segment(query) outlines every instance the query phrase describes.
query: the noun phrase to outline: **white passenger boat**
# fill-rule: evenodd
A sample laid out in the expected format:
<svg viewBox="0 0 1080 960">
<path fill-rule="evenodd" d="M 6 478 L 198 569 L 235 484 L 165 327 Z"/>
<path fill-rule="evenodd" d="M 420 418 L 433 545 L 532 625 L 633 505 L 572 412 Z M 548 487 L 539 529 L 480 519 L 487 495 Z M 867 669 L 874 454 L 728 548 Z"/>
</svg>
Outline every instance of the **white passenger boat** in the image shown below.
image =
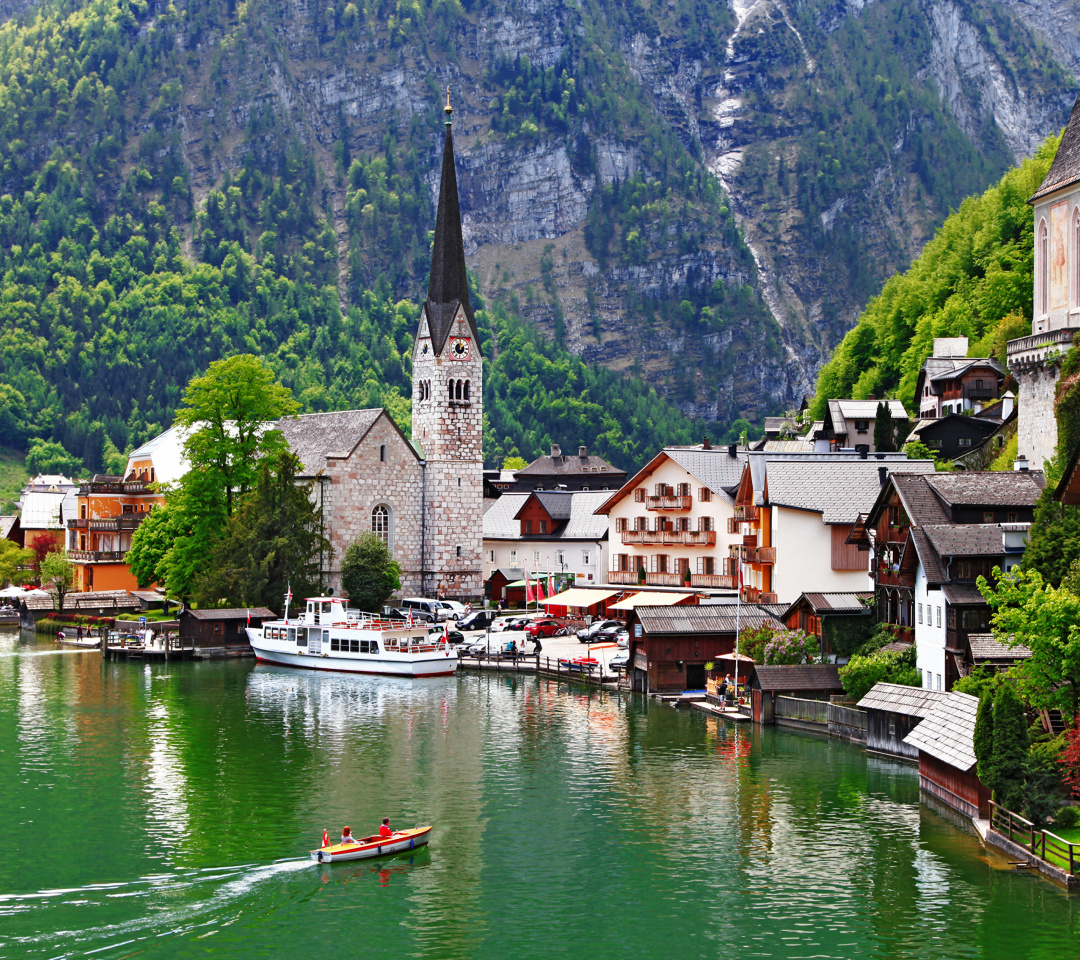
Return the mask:
<svg viewBox="0 0 1080 960">
<path fill-rule="evenodd" d="M 317 597 L 307 599 L 305 613 L 290 619 L 287 604 L 284 619 L 266 622 L 259 628 L 247 627 L 247 635 L 258 661 L 306 669 L 411 677 L 431 677 L 455 674 L 458 663 L 457 652 L 438 636 L 428 636 L 426 625 L 375 617 L 359 611 L 349 610 L 341 598 Z"/>
</svg>

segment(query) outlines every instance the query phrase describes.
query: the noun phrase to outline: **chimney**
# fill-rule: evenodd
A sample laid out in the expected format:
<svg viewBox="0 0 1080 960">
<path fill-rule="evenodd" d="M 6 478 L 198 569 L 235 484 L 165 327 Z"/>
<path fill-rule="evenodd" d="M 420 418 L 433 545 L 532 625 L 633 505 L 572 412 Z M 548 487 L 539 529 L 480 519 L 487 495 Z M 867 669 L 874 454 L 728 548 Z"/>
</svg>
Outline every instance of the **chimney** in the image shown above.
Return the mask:
<svg viewBox="0 0 1080 960">
<path fill-rule="evenodd" d="M 736 458 L 737 454 L 737 443 L 733 443 L 728 445 L 728 451 L 730 458 Z"/>
<path fill-rule="evenodd" d="M 1001 417 L 1003 421 L 1008 420 L 1012 415 L 1015 404 L 1015 396 L 1012 391 L 1007 391 L 1002 397 Z"/>
<path fill-rule="evenodd" d="M 587 446 L 583 445 L 579 445 L 578 456 L 583 459 L 587 458 Z"/>
<path fill-rule="evenodd" d="M 554 444 L 554 442 L 551 446 L 551 457 L 556 458 L 561 456 L 561 449 L 559 444 Z"/>
<path fill-rule="evenodd" d="M 869 446 L 868 444 L 856 444 L 856 450 L 858 454 L 860 459 L 865 460 L 868 458 Z"/>
<path fill-rule="evenodd" d="M 1027 472 L 1029 469 L 1029 464 L 1025 455 L 1020 454 L 1014 462 L 1013 467 L 1014 471 L 1023 472 Z"/>
<path fill-rule="evenodd" d="M 887 466 L 882 465 L 878 467 L 880 487 L 884 487 L 887 481 L 889 471 Z"/>
<path fill-rule="evenodd" d="M 966 358 L 969 344 L 968 338 L 964 336 L 934 339 L 932 357 L 937 358 Z"/>
<path fill-rule="evenodd" d="M 712 449 L 711 443 L 711 439 L 708 435 L 704 435 L 702 441 L 702 450 L 708 450 Z"/>
<path fill-rule="evenodd" d="M 875 401 L 877 399 L 875 394 L 872 393 L 867 396 L 867 400 L 871 401 Z"/>
</svg>

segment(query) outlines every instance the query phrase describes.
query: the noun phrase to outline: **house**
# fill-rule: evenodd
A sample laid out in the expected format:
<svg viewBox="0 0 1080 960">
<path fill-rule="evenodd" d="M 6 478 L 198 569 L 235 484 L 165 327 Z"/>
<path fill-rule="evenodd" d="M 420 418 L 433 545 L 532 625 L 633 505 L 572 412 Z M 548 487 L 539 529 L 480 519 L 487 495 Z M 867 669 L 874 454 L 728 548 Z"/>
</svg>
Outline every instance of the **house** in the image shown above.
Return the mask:
<svg viewBox="0 0 1080 960">
<path fill-rule="evenodd" d="M 745 600 L 791 604 L 804 592 L 829 593 L 865 592 L 870 585 L 868 553 L 849 541 L 856 520 L 874 504 L 882 485 L 891 473 L 930 473 L 935 469 L 932 461 L 913 461 L 898 453 L 772 454 L 750 451 L 736 493 L 732 529 L 736 533 L 725 572 L 736 575 L 741 561 Z"/>
<path fill-rule="evenodd" d="M 630 620 L 630 688 L 644 692 L 680 692 L 687 689 L 704 689 L 706 681 L 705 663 L 711 662 L 723 664 L 721 658 L 734 653 L 738 631 L 749 629 L 755 630 L 767 623 L 779 626 L 779 622 L 769 613 L 751 604 L 697 604 L 687 597 L 682 603 L 660 606 L 641 604 L 634 607 Z M 740 673 L 751 664 L 740 664 Z M 731 659 L 730 666 L 734 673 L 735 661 Z"/>
<path fill-rule="evenodd" d="M 920 790 L 969 819 L 988 818 L 990 792 L 979 780 L 975 769 L 977 760 L 974 752 L 973 737 L 979 700 L 975 697 L 953 691 L 942 695 L 928 715 L 904 738 L 904 743 L 918 750 Z"/>
<path fill-rule="evenodd" d="M 256 628 L 261 627 L 264 621 L 277 619 L 277 615 L 267 608 L 235 608 L 202 610 L 186 609 L 179 615 L 179 635 L 185 640 L 191 640 L 197 648 L 218 648 L 242 650 L 251 650 L 245 630 L 249 625 Z"/>
<path fill-rule="evenodd" d="M 874 595 L 871 591 L 836 593 L 803 593 L 782 612 L 780 619 L 788 628 L 800 630 L 818 638 L 820 653 L 823 659 L 835 660 L 837 647 L 849 649 L 868 639 L 875 626 L 870 605 Z M 846 661 L 847 657 L 842 655 L 841 661 Z"/>
<path fill-rule="evenodd" d="M 539 457 L 513 474 L 513 481 L 507 484 L 503 475 L 508 471 L 500 471 L 500 477 L 493 483 L 504 492 L 530 492 L 534 490 L 559 490 L 578 491 L 617 490 L 624 484 L 627 475 L 626 471 L 616 467 L 597 455 L 589 453 L 586 446 L 580 444 L 576 455 L 562 453 L 560 445 L 552 443 L 549 455 Z"/>
<path fill-rule="evenodd" d="M 912 730 L 933 711 L 939 702 L 949 694 L 928 689 L 878 682 L 856 705 L 867 712 L 867 750 L 897 757 L 917 763 L 919 751 L 915 745 L 906 743 L 905 739 Z"/>
<path fill-rule="evenodd" d="M 920 419 L 936 419 L 971 411 L 976 413 L 997 400 L 1006 376 L 1006 371 L 999 361 L 992 357 L 968 358 L 968 338 L 962 336 L 953 338 L 934 338 L 933 354 L 925 361 L 917 379 L 916 388 Z"/>
<path fill-rule="evenodd" d="M 967 636 L 988 631 L 990 610 L 974 582 L 980 575 L 989 577 L 994 566 L 1007 570 L 1020 561 L 1036 502 L 1045 481 L 1042 474 L 1034 471 L 972 472 L 892 475 L 865 519 L 863 530 L 873 545 L 873 568 L 877 621 L 889 625 L 900 641 L 916 643 L 917 663 L 927 689 L 947 690 L 970 670 L 972 659 Z"/>
<path fill-rule="evenodd" d="M 870 453 L 877 452 L 874 437 L 875 422 L 879 405 L 884 403 L 892 419 L 894 435 L 898 427 L 902 427 L 901 437 L 908 435 L 908 415 L 901 401 L 896 399 L 877 400 L 871 397 L 865 400 L 829 399 L 822 425 L 811 434 L 815 441 L 815 449 L 822 451 L 863 448 Z"/>
<path fill-rule="evenodd" d="M 524 568 L 497 568 L 486 575 L 485 586 L 485 595 L 494 605 L 503 602 L 509 607 L 524 607 L 526 600 L 526 585 Z"/>
<path fill-rule="evenodd" d="M 552 575 L 559 590 L 578 585 L 598 585 L 602 580 L 607 560 L 608 520 L 595 512 L 611 494 L 603 491 L 582 491 L 540 490 L 529 493 L 506 493 L 493 503 L 483 516 L 483 564 L 486 595 L 497 601 L 491 579 L 497 569 L 526 571 L 532 575 Z"/>
<path fill-rule="evenodd" d="M 735 577 L 723 567 L 731 546 L 740 541 L 730 526 L 735 513 L 732 491 L 737 486 L 748 454 L 734 445 L 717 450 L 707 443 L 697 447 L 665 447 L 618 491 L 606 498 L 595 512 L 608 518 L 610 542 L 610 561 L 605 575 L 607 584 L 686 588 L 711 591 L 735 589 Z"/>
<path fill-rule="evenodd" d="M 933 451 L 939 460 L 955 460 L 967 456 L 985 444 L 1001 431 L 1002 421 L 995 418 L 950 413 L 936 419 L 920 419 L 915 425 L 905 442 L 920 441 Z"/>
<path fill-rule="evenodd" d="M 789 696 L 801 699 L 828 700 L 831 696 L 844 694 L 836 664 L 815 664 L 798 666 L 774 666 L 754 665 L 747 686 L 750 696 L 752 717 L 756 722 L 766 724 L 775 722 L 776 697 Z"/>
<path fill-rule="evenodd" d="M 80 488 L 78 484 L 61 475 L 37 475 L 23 488 L 19 501 L 20 510 L 19 521 L 24 547 L 31 548 L 36 540 L 43 538 L 54 543 L 57 550 L 65 546 L 64 520 L 70 516 L 74 516 L 75 507 L 74 494 Z"/>
<path fill-rule="evenodd" d="M 0 516 L 0 539 L 5 539 L 10 540 L 22 547 L 24 546 L 24 536 L 18 515 L 11 515 L 9 516 Z"/>
</svg>

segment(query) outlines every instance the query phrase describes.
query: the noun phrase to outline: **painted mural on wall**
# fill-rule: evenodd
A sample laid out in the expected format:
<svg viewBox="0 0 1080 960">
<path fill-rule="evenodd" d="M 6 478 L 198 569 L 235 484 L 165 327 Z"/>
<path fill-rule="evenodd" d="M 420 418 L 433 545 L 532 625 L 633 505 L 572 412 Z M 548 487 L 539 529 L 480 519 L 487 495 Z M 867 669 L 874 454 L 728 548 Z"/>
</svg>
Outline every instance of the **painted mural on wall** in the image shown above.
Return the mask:
<svg viewBox="0 0 1080 960">
<path fill-rule="evenodd" d="M 1068 304 L 1067 237 L 1067 224 L 1068 202 L 1064 201 L 1052 206 L 1050 210 L 1050 266 L 1049 307 L 1050 311 L 1067 308 Z"/>
</svg>

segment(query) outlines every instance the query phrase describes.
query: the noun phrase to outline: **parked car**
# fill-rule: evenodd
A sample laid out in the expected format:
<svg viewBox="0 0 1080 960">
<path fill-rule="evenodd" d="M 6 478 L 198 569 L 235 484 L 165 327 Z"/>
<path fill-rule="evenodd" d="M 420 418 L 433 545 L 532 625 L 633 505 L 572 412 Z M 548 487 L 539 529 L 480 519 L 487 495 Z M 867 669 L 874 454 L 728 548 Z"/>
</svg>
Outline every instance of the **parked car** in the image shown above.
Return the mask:
<svg viewBox="0 0 1080 960">
<path fill-rule="evenodd" d="M 629 632 L 624 629 L 617 634 L 615 639 L 619 648 L 623 649 L 627 649 L 629 645 Z"/>
<path fill-rule="evenodd" d="M 456 620 L 466 615 L 466 607 L 460 602 L 452 600 L 438 600 L 439 606 L 449 611 L 449 616 L 443 619 L 452 619 Z"/>
<path fill-rule="evenodd" d="M 559 621 L 553 619 L 546 618 L 531 621 L 525 628 L 526 633 L 535 638 L 544 638 L 562 634 L 566 629 L 565 625 Z"/>
<path fill-rule="evenodd" d="M 445 635 L 450 645 L 461 645 L 466 639 L 460 631 L 456 630 L 445 631 L 444 628 L 436 626 L 430 630 L 430 635 L 433 640 L 441 640 Z"/>
<path fill-rule="evenodd" d="M 399 607 L 390 609 L 387 616 L 393 619 L 409 620 L 410 615 L 414 621 L 421 623 L 435 623 L 435 615 L 428 611 L 420 609 L 414 608 Z"/>
<path fill-rule="evenodd" d="M 451 618 L 451 613 L 449 609 L 442 606 L 440 601 L 431 599 L 411 597 L 402 599 L 401 608 L 407 610 L 414 610 L 414 616 L 417 611 L 422 611 L 428 614 L 432 623 Z"/>
<path fill-rule="evenodd" d="M 486 629 L 493 624 L 497 618 L 494 612 L 485 610 L 478 610 L 466 615 L 457 621 L 457 628 L 464 631 Z"/>
<path fill-rule="evenodd" d="M 608 667 L 617 672 L 627 669 L 629 661 L 629 653 L 618 653 L 612 657 L 608 662 Z"/>
<path fill-rule="evenodd" d="M 615 620 L 598 620 L 587 627 L 577 632 L 577 637 L 579 641 L 583 643 L 598 642 L 601 633 L 606 630 L 612 629 L 616 632 L 624 629 L 624 625 L 621 621 Z"/>
</svg>

